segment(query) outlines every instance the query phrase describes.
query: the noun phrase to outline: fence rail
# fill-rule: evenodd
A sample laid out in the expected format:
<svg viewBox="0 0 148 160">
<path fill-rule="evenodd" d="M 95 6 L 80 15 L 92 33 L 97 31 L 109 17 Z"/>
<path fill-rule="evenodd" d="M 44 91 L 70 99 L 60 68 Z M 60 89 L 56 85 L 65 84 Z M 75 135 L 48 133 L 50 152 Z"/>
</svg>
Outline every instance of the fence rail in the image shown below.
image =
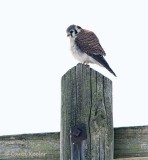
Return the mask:
<svg viewBox="0 0 148 160">
<path fill-rule="evenodd" d="M 59 160 L 60 158 L 60 140 L 59 142 L 60 133 L 41 133 L 37 134 L 30 134 L 16 135 L 4 136 L 0 136 L 0 160 L 20 160 L 18 159 L 25 160 L 31 160 L 29 159 L 38 160 L 44 160 L 48 159 L 53 160 Z"/>
<path fill-rule="evenodd" d="M 17 159 L 26 160 L 30 159 L 37 160 L 48 160 L 46 159 L 55 160 L 60 160 L 60 132 L 55 132 L 57 133 L 48 133 L 28 134 L 18 135 L 0 136 L 0 159 L 5 160 L 9 160 L 14 158 Z M 114 144 L 115 148 L 114 149 L 114 159 L 117 160 L 148 160 L 148 147 L 147 149 L 148 141 L 148 126 L 138 126 L 134 127 L 114 128 L 114 135 L 115 139 Z M 28 158 L 27 156 L 28 153 Z"/>
<path fill-rule="evenodd" d="M 139 126 L 137 127 L 131 127 L 117 128 L 116 127 L 114 136 L 115 140 L 115 146 L 114 151 L 115 149 L 114 157 L 116 158 L 120 158 L 120 157 L 124 158 L 131 157 L 148 157 L 148 126 Z"/>
</svg>

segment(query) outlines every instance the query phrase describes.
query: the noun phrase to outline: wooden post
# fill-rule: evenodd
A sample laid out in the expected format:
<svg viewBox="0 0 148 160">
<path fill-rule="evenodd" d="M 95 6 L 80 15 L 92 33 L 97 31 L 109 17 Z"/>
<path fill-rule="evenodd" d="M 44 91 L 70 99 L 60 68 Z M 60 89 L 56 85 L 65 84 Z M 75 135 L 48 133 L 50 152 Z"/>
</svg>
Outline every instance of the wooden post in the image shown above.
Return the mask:
<svg viewBox="0 0 148 160">
<path fill-rule="evenodd" d="M 112 109 L 112 82 L 107 78 L 87 66 L 82 64 L 78 64 L 78 65 L 69 70 L 62 78 L 62 95 L 61 118 L 61 132 L 60 136 L 61 142 L 61 160 L 113 160 L 113 143 L 114 141 Z"/>
</svg>

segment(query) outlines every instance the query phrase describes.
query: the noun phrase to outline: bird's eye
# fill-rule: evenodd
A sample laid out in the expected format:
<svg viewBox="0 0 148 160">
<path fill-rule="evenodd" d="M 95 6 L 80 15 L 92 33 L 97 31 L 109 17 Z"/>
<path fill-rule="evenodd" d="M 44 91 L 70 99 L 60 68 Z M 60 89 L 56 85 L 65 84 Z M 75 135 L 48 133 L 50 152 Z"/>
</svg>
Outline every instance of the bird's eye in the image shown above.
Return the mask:
<svg viewBox="0 0 148 160">
<path fill-rule="evenodd" d="M 73 32 L 73 30 L 70 30 L 71 35 Z"/>
</svg>

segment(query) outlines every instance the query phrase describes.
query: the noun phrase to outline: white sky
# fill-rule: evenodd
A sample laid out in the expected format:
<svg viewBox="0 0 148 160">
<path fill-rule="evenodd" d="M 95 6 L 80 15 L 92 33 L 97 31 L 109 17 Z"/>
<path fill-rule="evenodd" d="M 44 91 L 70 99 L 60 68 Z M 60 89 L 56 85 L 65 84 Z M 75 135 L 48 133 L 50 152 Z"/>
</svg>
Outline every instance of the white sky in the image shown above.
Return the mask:
<svg viewBox="0 0 148 160">
<path fill-rule="evenodd" d="M 78 63 L 72 56 L 69 47 L 69 40 L 66 36 L 66 28 L 72 24 L 77 24 L 84 28 L 94 31 L 100 39 L 100 42 L 107 54 L 106 59 L 118 77 L 114 77 L 106 70 L 95 65 L 89 65 L 93 68 L 108 77 L 113 81 L 113 103 L 114 127 L 127 126 L 148 125 L 148 65 L 148 0 L 114 0 L 110 1 L 104 0 L 77 0 L 73 1 L 65 0 L 55 0 L 51 1 L 47 0 L 1 0 L 0 3 L 0 135 L 11 134 L 46 132 L 60 131 L 60 124 L 61 92 L 60 88 L 62 75 Z"/>
</svg>

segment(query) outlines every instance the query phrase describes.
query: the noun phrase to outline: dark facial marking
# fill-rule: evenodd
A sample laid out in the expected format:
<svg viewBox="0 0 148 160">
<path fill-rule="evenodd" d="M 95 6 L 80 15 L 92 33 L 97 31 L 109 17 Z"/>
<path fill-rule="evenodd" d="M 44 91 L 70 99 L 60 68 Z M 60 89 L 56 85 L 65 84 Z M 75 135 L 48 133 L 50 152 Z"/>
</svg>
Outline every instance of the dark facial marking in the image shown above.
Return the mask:
<svg viewBox="0 0 148 160">
<path fill-rule="evenodd" d="M 74 33 L 73 32 L 73 30 L 70 30 L 70 34 Z"/>
<path fill-rule="evenodd" d="M 75 32 L 76 35 L 78 33 L 76 29 Z"/>
<path fill-rule="evenodd" d="M 83 29 L 79 26 L 77 26 L 78 29 Z"/>
</svg>

